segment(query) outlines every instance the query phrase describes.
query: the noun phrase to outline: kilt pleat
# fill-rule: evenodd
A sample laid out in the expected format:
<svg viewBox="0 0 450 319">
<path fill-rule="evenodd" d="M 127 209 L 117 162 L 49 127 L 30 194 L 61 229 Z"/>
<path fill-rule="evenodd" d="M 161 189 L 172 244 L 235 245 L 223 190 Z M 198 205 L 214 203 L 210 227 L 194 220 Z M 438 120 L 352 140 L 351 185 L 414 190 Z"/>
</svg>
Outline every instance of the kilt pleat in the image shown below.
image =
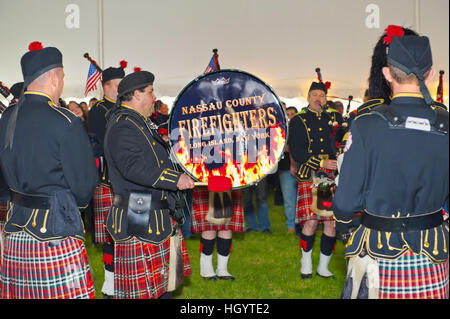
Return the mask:
<svg viewBox="0 0 450 319">
<path fill-rule="evenodd" d="M 408 251 L 403 256 L 395 260 L 378 260 L 379 268 L 380 283 L 379 296 L 380 299 L 449 299 L 449 261 L 439 264 L 434 264 L 424 255 L 418 255 Z"/>
<path fill-rule="evenodd" d="M 312 199 L 312 194 L 311 187 L 313 184 L 312 180 L 307 182 L 299 182 L 298 185 L 297 198 L 296 209 L 295 224 L 299 224 L 301 225 L 310 220 L 318 220 L 319 223 L 326 221 L 334 221 L 333 216 L 327 217 L 319 216 L 311 211 Z M 324 170 L 326 172 L 331 175 L 332 171 Z"/>
<path fill-rule="evenodd" d="M 170 252 L 170 241 L 168 240 L 159 245 L 154 245 L 142 242 L 133 237 L 131 240 L 123 243 L 115 243 L 115 269 L 114 274 L 115 298 L 120 299 L 155 299 L 167 292 L 168 283 Z M 189 259 L 184 240 L 182 237 L 182 252 L 184 267 L 184 276 L 190 275 L 191 271 Z M 180 230 L 176 236 L 181 236 Z"/>
<path fill-rule="evenodd" d="M 242 196 L 240 191 L 231 191 L 234 210 L 234 214 L 230 221 L 223 225 L 216 225 L 206 220 L 209 208 L 208 202 L 209 192 L 206 187 L 195 187 L 193 194 L 193 206 L 191 218 L 191 232 L 215 231 L 230 230 L 234 232 L 244 232 L 244 219 L 242 201 Z"/>
<path fill-rule="evenodd" d="M 93 196 L 94 227 L 95 241 L 97 243 L 111 243 L 112 239 L 109 234 L 104 224 L 107 214 L 113 202 L 113 194 L 111 189 L 104 186 L 100 185 L 95 188 Z"/>
<path fill-rule="evenodd" d="M 1 280 L 1 299 L 89 299 L 95 299 L 94 285 L 84 243 L 77 239 L 72 238 L 51 242 L 42 242 L 35 239 L 25 232 L 17 232 L 6 237 L 0 276 Z"/>
</svg>

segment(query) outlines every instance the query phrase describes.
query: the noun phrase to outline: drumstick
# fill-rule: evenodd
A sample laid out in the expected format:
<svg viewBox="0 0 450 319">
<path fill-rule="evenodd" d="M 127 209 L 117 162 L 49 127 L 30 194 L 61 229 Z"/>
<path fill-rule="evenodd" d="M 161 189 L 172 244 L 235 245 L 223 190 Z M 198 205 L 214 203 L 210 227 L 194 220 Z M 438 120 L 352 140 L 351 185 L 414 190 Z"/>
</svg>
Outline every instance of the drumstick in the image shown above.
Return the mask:
<svg viewBox="0 0 450 319">
<path fill-rule="evenodd" d="M 208 183 L 204 182 L 194 182 L 194 186 L 208 186 Z"/>
</svg>

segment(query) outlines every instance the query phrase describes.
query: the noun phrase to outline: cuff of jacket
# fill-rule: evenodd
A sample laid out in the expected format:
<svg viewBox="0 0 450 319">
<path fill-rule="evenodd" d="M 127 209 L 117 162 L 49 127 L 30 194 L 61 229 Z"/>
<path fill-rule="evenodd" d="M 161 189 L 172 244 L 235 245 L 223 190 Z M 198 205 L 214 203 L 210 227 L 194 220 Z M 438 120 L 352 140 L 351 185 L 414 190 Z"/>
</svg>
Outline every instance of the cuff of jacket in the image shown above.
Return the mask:
<svg viewBox="0 0 450 319">
<path fill-rule="evenodd" d="M 163 170 L 158 178 L 152 186 L 156 188 L 162 189 L 177 190 L 177 184 L 180 177 L 182 173 L 175 170 L 169 169 L 167 169 L 167 168 Z"/>
<path fill-rule="evenodd" d="M 297 172 L 297 180 L 301 182 L 311 181 L 312 177 L 313 171 L 317 171 L 321 166 L 320 167 L 321 159 L 317 156 L 313 156 L 309 158 L 307 162 L 301 164 Z"/>
</svg>

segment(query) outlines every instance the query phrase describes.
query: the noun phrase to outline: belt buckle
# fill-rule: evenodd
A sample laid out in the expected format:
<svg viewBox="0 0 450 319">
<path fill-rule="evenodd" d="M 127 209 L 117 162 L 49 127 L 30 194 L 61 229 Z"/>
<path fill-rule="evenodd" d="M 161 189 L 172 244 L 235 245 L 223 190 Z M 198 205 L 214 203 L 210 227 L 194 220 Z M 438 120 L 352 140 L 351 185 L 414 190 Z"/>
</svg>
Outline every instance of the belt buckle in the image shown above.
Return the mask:
<svg viewBox="0 0 450 319">
<path fill-rule="evenodd" d="M 328 160 L 329 158 L 329 154 L 319 154 L 318 157 L 322 160 Z"/>
</svg>

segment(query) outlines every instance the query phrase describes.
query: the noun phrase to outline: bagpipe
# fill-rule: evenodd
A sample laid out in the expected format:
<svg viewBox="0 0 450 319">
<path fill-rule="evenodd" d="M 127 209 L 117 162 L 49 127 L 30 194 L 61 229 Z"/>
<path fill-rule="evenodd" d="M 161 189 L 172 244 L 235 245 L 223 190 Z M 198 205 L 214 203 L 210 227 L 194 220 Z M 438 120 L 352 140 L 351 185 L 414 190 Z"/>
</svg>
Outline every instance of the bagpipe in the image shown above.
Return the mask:
<svg viewBox="0 0 450 319">
<path fill-rule="evenodd" d="M 10 92 L 9 88 L 2 84 L 4 83 L 0 82 L 0 114 L 2 114 L 6 109 L 6 108 L 10 106 L 14 98 L 13 94 Z"/>
<path fill-rule="evenodd" d="M 348 124 L 341 114 L 337 111 L 333 109 L 326 109 L 324 113 L 328 115 L 329 119 L 328 123 L 330 127 L 332 132 L 330 136 L 332 150 L 336 153 L 341 153 L 345 145 L 344 144 L 345 141 L 344 138 L 348 130 Z M 328 91 L 331 87 L 331 82 L 327 81 L 324 83 L 322 77 L 321 71 L 319 67 L 315 68 L 319 82 L 324 84 Z M 349 96 L 349 102 L 347 108 L 347 113 L 349 109 L 351 101 L 354 98 L 351 96 Z"/>
<path fill-rule="evenodd" d="M 333 216 L 332 201 L 334 195 L 334 191 L 336 187 L 336 181 L 324 171 L 319 171 L 315 172 L 312 182 L 311 189 L 312 198 L 311 211 L 320 216 L 325 217 Z M 328 124 L 331 130 L 330 138 L 331 148 L 336 155 L 342 153 L 345 141 L 345 136 L 348 130 L 348 125 L 340 113 L 333 109 L 328 108 L 324 112 L 329 118 Z M 323 82 L 322 75 L 319 68 L 315 69 L 320 83 L 324 83 L 327 91 L 331 86 L 331 82 Z M 347 107 L 348 111 L 352 97 L 349 97 L 349 104 Z"/>
</svg>

